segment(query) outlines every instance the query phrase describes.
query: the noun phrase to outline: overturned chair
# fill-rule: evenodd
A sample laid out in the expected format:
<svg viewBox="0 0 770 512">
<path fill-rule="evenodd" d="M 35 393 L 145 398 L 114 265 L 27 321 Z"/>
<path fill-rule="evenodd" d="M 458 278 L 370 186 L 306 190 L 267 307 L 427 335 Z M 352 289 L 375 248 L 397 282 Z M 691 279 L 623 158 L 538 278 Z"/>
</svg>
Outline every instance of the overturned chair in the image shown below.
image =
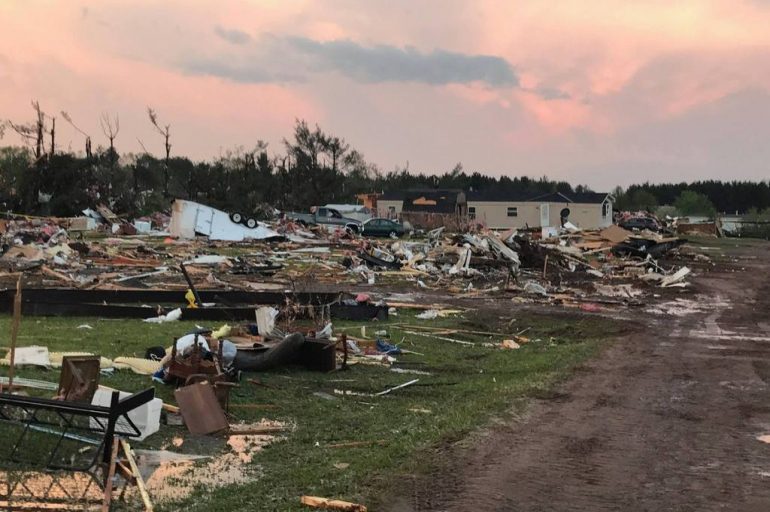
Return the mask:
<svg viewBox="0 0 770 512">
<path fill-rule="evenodd" d="M 115 492 L 117 454 L 120 439 L 141 438 L 140 428 L 129 418 L 129 413 L 154 399 L 154 389 L 150 388 L 122 399 L 117 391 L 112 394 L 109 406 L 0 393 L 0 506 L 1 510 L 110 510 Z"/>
</svg>

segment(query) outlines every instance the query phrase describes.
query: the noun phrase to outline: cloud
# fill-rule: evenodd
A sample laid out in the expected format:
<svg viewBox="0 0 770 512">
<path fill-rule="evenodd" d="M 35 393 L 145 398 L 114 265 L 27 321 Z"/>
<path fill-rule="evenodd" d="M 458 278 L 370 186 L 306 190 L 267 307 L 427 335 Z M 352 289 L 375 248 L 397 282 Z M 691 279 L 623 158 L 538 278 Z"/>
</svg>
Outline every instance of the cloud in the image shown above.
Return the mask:
<svg viewBox="0 0 770 512">
<path fill-rule="evenodd" d="M 181 62 L 179 65 L 184 72 L 190 75 L 214 76 L 230 80 L 241 83 L 267 83 L 277 81 L 276 77 L 267 70 L 256 65 L 242 65 L 230 63 L 224 60 L 203 58 L 195 58 Z"/>
<path fill-rule="evenodd" d="M 248 33 L 235 29 L 228 29 L 217 25 L 214 30 L 217 35 L 224 40 L 230 43 L 238 45 L 243 45 L 248 43 L 251 41 L 251 37 Z"/>
<path fill-rule="evenodd" d="M 549 100 L 570 99 L 571 97 L 569 94 L 561 90 L 555 88 L 545 87 L 539 87 L 531 90 L 531 91 L 541 97 L 542 99 Z"/>
<path fill-rule="evenodd" d="M 416 82 L 434 85 L 443 85 L 453 83 L 483 82 L 496 87 L 510 86 L 515 87 L 519 85 L 517 74 L 511 65 L 501 57 L 486 55 L 471 55 L 436 49 L 429 53 L 424 53 L 412 47 L 401 48 L 387 45 L 378 45 L 366 47 L 349 40 L 341 40 L 321 42 L 301 37 L 286 38 L 290 46 L 300 53 L 313 59 L 312 65 L 317 70 L 332 69 L 355 80 L 363 82 Z"/>
<path fill-rule="evenodd" d="M 514 68 L 504 58 L 487 55 L 471 55 L 436 49 L 426 54 L 412 47 L 401 48 L 388 45 L 363 46 L 350 40 L 339 40 L 324 42 L 302 37 L 281 37 L 266 35 L 251 44 L 240 44 L 241 49 L 229 51 L 223 54 L 192 55 L 175 63 L 186 74 L 214 76 L 242 83 L 289 82 L 306 82 L 314 75 L 336 72 L 359 83 L 412 83 L 436 85 L 481 83 L 493 87 L 520 87 L 519 78 Z M 224 38 L 221 27 L 217 27 L 217 34 Z M 231 35 L 227 30 L 229 40 Z"/>
</svg>

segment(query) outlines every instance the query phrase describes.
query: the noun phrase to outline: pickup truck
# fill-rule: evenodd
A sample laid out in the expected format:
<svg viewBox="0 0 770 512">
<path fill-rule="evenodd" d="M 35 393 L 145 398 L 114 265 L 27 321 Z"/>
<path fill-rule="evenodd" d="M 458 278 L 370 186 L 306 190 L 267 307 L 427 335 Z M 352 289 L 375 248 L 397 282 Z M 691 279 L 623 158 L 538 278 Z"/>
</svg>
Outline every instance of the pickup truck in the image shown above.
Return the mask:
<svg viewBox="0 0 770 512">
<path fill-rule="evenodd" d="M 341 213 L 335 209 L 323 207 L 316 207 L 309 213 L 286 212 L 285 217 L 305 225 L 317 225 L 326 227 L 329 229 L 339 228 L 348 229 L 356 233 L 360 232 L 361 226 L 361 222 L 354 219 L 343 217 Z"/>
</svg>

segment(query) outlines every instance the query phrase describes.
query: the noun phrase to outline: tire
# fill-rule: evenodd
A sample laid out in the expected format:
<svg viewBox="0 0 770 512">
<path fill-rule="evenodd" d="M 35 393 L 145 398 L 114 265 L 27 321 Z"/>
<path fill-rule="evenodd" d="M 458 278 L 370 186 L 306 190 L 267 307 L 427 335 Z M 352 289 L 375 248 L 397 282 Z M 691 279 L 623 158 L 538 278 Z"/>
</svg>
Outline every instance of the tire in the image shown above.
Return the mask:
<svg viewBox="0 0 770 512">
<path fill-rule="evenodd" d="M 253 229 L 257 227 L 258 223 L 256 219 L 252 218 L 248 218 L 245 222 L 246 227 Z"/>
<path fill-rule="evenodd" d="M 237 224 L 239 224 L 243 221 L 243 217 L 241 213 L 237 212 L 231 212 L 229 216 L 231 221 Z"/>
<path fill-rule="evenodd" d="M 392 231 L 389 233 L 389 237 L 393 239 L 394 239 L 398 238 L 398 234 L 394 231 Z"/>
</svg>

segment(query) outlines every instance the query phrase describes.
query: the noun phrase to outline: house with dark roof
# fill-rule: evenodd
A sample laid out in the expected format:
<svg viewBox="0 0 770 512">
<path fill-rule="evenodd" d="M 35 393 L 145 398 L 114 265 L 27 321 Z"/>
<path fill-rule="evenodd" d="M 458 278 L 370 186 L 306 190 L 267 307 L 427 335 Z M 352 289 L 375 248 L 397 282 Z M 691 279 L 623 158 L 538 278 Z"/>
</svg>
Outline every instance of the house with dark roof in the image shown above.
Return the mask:
<svg viewBox="0 0 770 512">
<path fill-rule="evenodd" d="M 589 192 L 565 194 L 559 192 L 540 195 L 534 197 L 491 190 L 492 191 L 469 192 L 467 197 L 468 217 L 492 229 L 498 229 L 550 227 L 560 227 L 566 220 L 583 229 L 599 229 L 612 225 L 612 198 L 609 194 Z"/>
<path fill-rule="evenodd" d="M 386 192 L 377 199 L 378 216 L 419 222 L 417 226 L 424 227 L 427 217 L 441 215 L 443 219 L 463 217 L 493 229 L 560 227 L 566 220 L 583 229 L 599 229 L 612 225 L 612 196 L 607 193 L 581 192 L 566 194 L 558 192 L 534 196 L 491 189 L 489 190 L 464 192 L 456 190 L 417 190 Z M 435 222 L 426 223 L 432 226 Z"/>
<path fill-rule="evenodd" d="M 467 221 L 467 212 L 466 195 L 464 191 L 455 189 L 415 189 L 399 192 L 387 192 L 378 198 L 377 205 L 378 214 L 383 217 L 396 218 L 409 222 L 416 227 L 431 229 L 442 226 L 452 227 L 457 226 Z"/>
<path fill-rule="evenodd" d="M 400 218 L 400 215 L 403 208 L 403 203 L 405 192 L 403 191 L 388 191 L 381 194 L 377 197 L 376 206 L 377 216 L 386 218 L 395 219 Z"/>
</svg>

